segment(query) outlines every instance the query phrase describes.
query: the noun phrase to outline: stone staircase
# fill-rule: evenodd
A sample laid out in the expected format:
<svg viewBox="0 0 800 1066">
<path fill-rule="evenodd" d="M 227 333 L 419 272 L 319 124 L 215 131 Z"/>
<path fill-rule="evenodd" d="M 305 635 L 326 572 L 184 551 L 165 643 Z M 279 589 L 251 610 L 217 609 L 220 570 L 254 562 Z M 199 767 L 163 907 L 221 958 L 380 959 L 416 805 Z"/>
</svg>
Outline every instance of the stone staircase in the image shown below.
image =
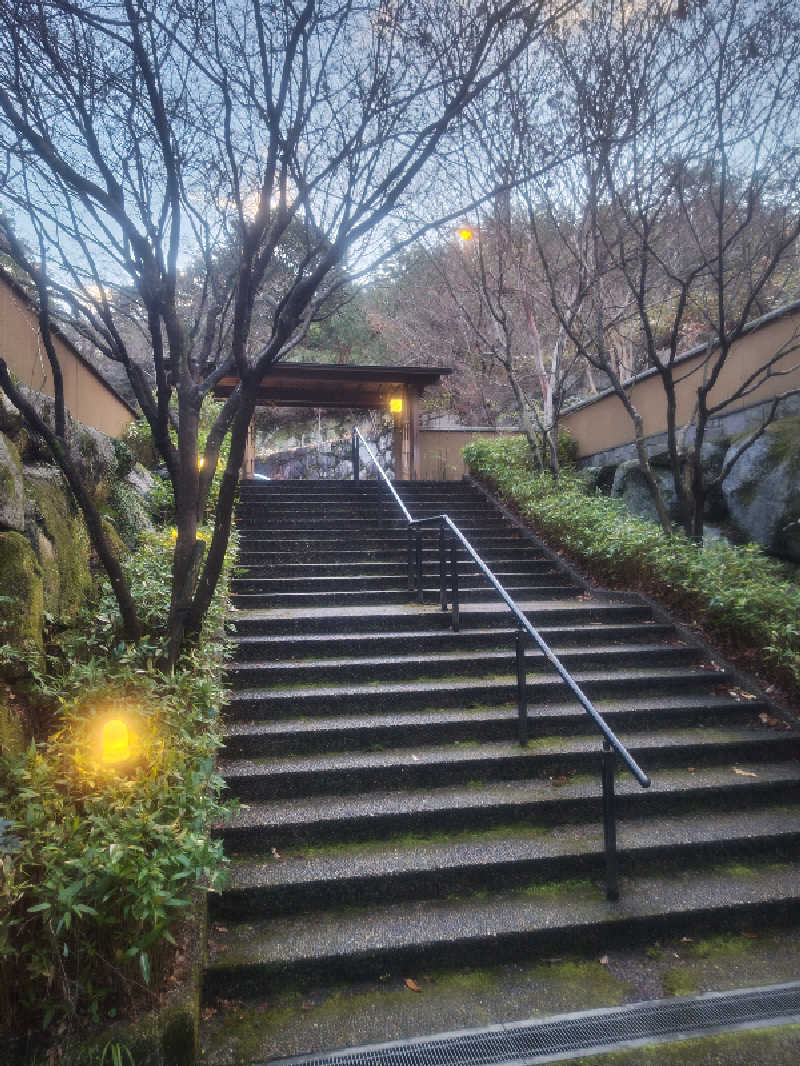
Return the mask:
<svg viewBox="0 0 800 1066">
<path fill-rule="evenodd" d="M 621 898 L 605 900 L 600 781 L 600 739 L 585 714 L 534 647 L 527 652 L 530 744 L 520 749 L 516 737 L 516 680 L 510 615 L 466 556 L 461 563 L 461 631 L 454 633 L 438 604 L 437 531 L 426 534 L 424 556 L 428 590 L 424 606 L 409 601 L 405 524 L 382 485 L 370 482 L 245 482 L 237 512 L 242 548 L 230 626 L 235 643 L 222 775 L 243 806 L 221 830 L 233 861 L 231 886 L 209 902 L 215 930 L 205 973 L 205 1001 L 262 995 L 276 982 L 358 978 L 422 967 L 472 966 L 563 951 L 588 951 L 656 936 L 795 920 L 800 909 L 800 768 L 797 733 L 775 720 L 772 709 L 736 687 L 729 676 L 634 597 L 593 593 L 465 483 L 398 483 L 397 489 L 415 518 L 447 511 L 492 568 L 654 782 L 647 792 L 620 769 L 617 782 Z"/>
</svg>

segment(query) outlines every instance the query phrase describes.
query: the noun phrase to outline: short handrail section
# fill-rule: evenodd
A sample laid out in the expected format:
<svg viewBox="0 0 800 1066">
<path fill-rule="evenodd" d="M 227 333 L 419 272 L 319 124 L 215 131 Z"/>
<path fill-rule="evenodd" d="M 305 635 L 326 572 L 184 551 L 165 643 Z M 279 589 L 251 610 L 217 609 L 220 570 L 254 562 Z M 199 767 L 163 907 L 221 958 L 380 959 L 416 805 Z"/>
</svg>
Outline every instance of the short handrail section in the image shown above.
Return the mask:
<svg viewBox="0 0 800 1066">
<path fill-rule="evenodd" d="M 413 519 L 360 432 L 353 429 L 353 454 L 354 478 L 358 480 L 359 444 L 365 447 L 375 468 L 386 484 L 408 523 L 408 587 L 420 603 L 424 602 L 422 534 L 425 527 L 438 525 L 439 594 L 441 610 L 450 611 L 452 628 L 457 632 L 460 627 L 460 595 L 458 565 L 458 545 L 462 547 L 487 579 L 515 618 L 517 629 L 515 636 L 515 657 L 517 677 L 518 733 L 520 745 L 525 746 L 528 740 L 527 681 L 525 655 L 525 638 L 532 638 L 548 662 L 568 687 L 603 737 L 601 772 L 607 897 L 612 901 L 619 898 L 616 841 L 615 756 L 619 757 L 636 781 L 644 788 L 649 788 L 651 780 L 611 729 L 569 672 L 462 532 L 446 513 Z"/>
</svg>

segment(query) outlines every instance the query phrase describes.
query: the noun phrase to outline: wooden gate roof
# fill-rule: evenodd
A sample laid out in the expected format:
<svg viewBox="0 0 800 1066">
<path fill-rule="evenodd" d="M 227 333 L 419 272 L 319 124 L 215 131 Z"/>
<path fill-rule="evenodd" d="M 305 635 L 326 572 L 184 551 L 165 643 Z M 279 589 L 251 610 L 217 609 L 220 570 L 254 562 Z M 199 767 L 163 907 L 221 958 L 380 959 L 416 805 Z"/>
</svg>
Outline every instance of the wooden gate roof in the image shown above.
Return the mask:
<svg viewBox="0 0 800 1066">
<path fill-rule="evenodd" d="M 390 397 L 411 387 L 420 394 L 425 387 L 437 384 L 442 377 L 453 373 L 450 367 L 378 366 L 346 364 L 296 363 L 287 362 L 274 365 L 262 380 L 258 394 L 258 403 L 284 406 L 350 408 L 380 408 L 388 406 Z M 239 383 L 238 374 L 221 378 L 214 391 L 217 397 L 228 397 Z"/>
</svg>

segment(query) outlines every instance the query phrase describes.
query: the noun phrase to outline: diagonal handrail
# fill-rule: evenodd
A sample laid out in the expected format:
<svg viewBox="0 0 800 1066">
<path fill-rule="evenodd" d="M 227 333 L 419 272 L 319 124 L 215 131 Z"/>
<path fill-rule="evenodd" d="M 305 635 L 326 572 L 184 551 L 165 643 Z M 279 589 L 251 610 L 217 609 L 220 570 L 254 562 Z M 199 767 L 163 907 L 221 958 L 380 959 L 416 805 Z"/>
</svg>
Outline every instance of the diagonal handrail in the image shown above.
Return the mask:
<svg viewBox="0 0 800 1066">
<path fill-rule="evenodd" d="M 651 787 L 650 779 L 596 709 L 570 673 L 451 518 L 446 513 L 414 519 L 400 498 L 380 463 L 358 429 L 354 427 L 352 439 L 354 479 L 358 480 L 360 446 L 365 447 L 373 464 L 408 521 L 409 541 L 409 589 L 417 589 L 420 600 L 423 594 L 421 528 L 428 524 L 439 524 L 439 561 L 442 609 L 447 610 L 446 571 L 446 528 L 451 534 L 450 566 L 454 629 L 458 628 L 459 603 L 456 541 L 460 543 L 513 614 L 519 627 L 516 644 L 520 725 L 520 743 L 527 743 L 527 711 L 524 654 L 521 636 L 525 632 L 535 641 L 547 660 L 568 687 L 603 736 L 602 769 L 603 816 L 606 863 L 607 897 L 611 900 L 619 899 L 616 854 L 616 824 L 613 759 L 615 754 L 619 756 L 630 773 L 643 788 Z M 412 550 L 411 534 L 416 538 L 415 550 Z M 412 580 L 412 568 L 416 564 L 416 578 Z"/>
<path fill-rule="evenodd" d="M 651 783 L 647 775 L 639 766 L 599 713 L 563 664 L 558 658 L 538 631 L 520 609 L 487 565 L 461 531 L 446 513 L 419 519 L 412 519 L 409 524 L 413 527 L 429 523 L 444 523 L 473 559 L 514 615 L 520 625 L 535 641 L 549 662 L 567 685 L 636 779 L 646 789 Z"/>
</svg>

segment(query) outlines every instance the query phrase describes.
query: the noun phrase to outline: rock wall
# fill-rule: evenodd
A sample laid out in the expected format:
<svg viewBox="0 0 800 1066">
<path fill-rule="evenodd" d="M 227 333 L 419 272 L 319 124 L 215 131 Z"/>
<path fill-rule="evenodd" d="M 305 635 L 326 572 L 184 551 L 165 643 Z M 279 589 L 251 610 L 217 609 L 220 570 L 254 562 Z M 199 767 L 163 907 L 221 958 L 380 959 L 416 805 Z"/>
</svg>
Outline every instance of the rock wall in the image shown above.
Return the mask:
<svg viewBox="0 0 800 1066">
<path fill-rule="evenodd" d="M 46 447 L 27 430 L 19 413 L 0 393 L 0 647 L 0 676 L 20 676 L 25 669 L 24 656 L 42 652 L 45 625 L 69 626 L 74 621 L 92 586 L 91 547 L 84 523 L 59 469 L 49 460 Z M 71 422 L 68 435 L 70 451 L 107 524 L 111 539 L 124 551 L 123 540 L 133 547 L 130 493 L 139 501 L 136 519 L 139 529 L 150 523 L 139 490 L 150 478 L 145 470 L 134 471 L 134 457 L 125 446 L 99 431 Z M 44 417 L 52 420 L 52 399 L 31 393 Z"/>
<path fill-rule="evenodd" d="M 326 441 L 305 443 L 305 439 L 309 434 L 300 433 L 287 439 L 283 447 L 266 455 L 257 455 L 255 469 L 257 474 L 278 480 L 348 480 L 353 478 L 352 453 L 350 431 L 346 424 L 337 424 L 333 429 L 337 431 L 335 439 Z M 358 426 L 360 430 L 386 472 L 392 477 L 394 472 L 393 447 L 393 435 L 391 423 L 375 425 L 370 423 Z M 368 455 L 362 451 L 360 474 L 362 478 L 373 478 L 377 476 Z"/>
<path fill-rule="evenodd" d="M 752 445 L 736 463 L 720 487 L 706 502 L 706 519 L 714 536 L 717 526 L 734 539 L 754 541 L 772 554 L 800 564 L 800 411 L 797 404 L 787 405 L 791 413 L 773 422 L 762 437 Z M 632 512 L 657 521 L 656 509 L 630 446 L 583 459 L 579 465 L 590 487 L 623 500 Z M 749 420 L 738 412 L 727 420 L 719 420 L 715 425 L 716 435 L 703 447 L 702 458 L 708 476 L 717 475 L 732 457 L 754 425 L 758 412 L 751 412 Z M 648 441 L 651 466 L 673 517 L 677 518 L 676 503 L 669 460 L 662 438 Z"/>
</svg>

